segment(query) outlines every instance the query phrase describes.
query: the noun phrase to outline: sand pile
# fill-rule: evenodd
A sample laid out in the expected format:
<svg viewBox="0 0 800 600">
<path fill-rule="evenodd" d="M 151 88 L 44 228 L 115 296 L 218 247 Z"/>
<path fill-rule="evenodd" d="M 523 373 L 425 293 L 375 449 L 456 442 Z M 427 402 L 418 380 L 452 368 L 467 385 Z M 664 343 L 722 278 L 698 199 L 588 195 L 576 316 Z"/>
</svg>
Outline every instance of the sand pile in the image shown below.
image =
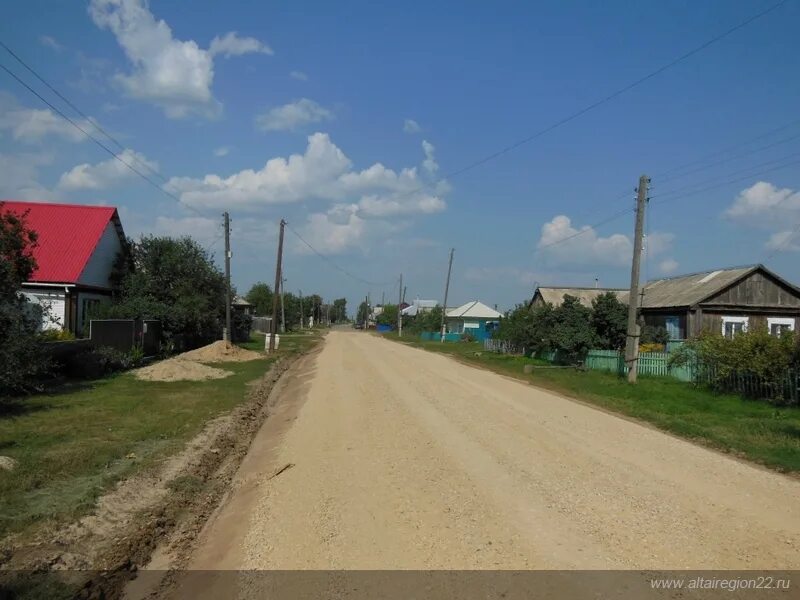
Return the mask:
<svg viewBox="0 0 800 600">
<path fill-rule="evenodd" d="M 149 381 L 178 381 L 185 380 L 198 381 L 223 378 L 233 374 L 233 372 L 208 366 L 200 363 L 233 362 L 240 362 L 262 358 L 261 354 L 235 346 L 223 341 L 218 341 L 211 344 L 134 371 L 136 378 Z"/>
<path fill-rule="evenodd" d="M 244 349 L 234 345 L 230 345 L 224 341 L 218 341 L 206 346 L 178 355 L 177 358 L 182 359 L 208 363 L 221 362 L 240 362 L 253 360 L 264 357 L 260 353 Z"/>
<path fill-rule="evenodd" d="M 198 381 L 224 378 L 233 374 L 229 371 L 204 365 L 196 362 L 177 357 L 162 361 L 135 371 L 135 376 L 139 379 L 150 381 L 180 381 L 185 380 Z"/>
</svg>

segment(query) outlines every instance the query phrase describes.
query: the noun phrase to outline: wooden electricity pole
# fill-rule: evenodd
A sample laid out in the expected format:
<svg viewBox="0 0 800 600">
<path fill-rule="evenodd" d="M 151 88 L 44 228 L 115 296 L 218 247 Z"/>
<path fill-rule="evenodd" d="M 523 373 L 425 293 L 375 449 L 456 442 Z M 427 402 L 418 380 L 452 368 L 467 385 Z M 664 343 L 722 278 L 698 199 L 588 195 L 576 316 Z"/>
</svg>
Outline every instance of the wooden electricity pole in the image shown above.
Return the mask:
<svg viewBox="0 0 800 600">
<path fill-rule="evenodd" d="M 281 314 L 281 332 L 285 334 L 285 298 L 284 291 L 285 287 L 286 279 L 282 277 L 281 280 L 280 292 Z"/>
<path fill-rule="evenodd" d="M 629 298 L 625 362 L 628 368 L 628 383 L 636 383 L 637 379 L 640 329 L 638 321 L 640 265 L 643 241 L 643 233 L 645 213 L 648 196 L 649 179 L 646 175 L 642 175 L 639 180 L 637 194 L 636 217 Z"/>
<path fill-rule="evenodd" d="M 447 274 L 443 309 L 441 323 L 441 336 L 440 341 L 444 342 L 445 338 L 446 328 L 446 313 L 449 289 L 450 278 L 451 274 L 452 264 L 453 260 L 454 248 L 451 248 L 449 259 L 448 273 Z"/>
<path fill-rule="evenodd" d="M 284 229 L 286 224 L 285 220 L 281 219 L 280 224 L 278 249 L 273 298 L 273 305 L 271 325 L 270 329 L 271 331 L 268 350 L 271 354 L 275 349 L 275 340 L 277 333 L 277 320 L 278 304 L 279 300 L 277 291 L 282 289 L 281 283 L 282 277 L 282 257 L 284 237 Z"/>
<path fill-rule="evenodd" d="M 231 256 L 230 243 L 230 227 L 229 212 L 223 212 L 224 222 L 225 263 L 226 295 L 226 325 L 225 332 L 223 336 L 223 340 L 230 343 L 232 339 L 231 330 L 231 286 L 230 263 Z"/>
<path fill-rule="evenodd" d="M 398 312 L 398 336 L 402 338 L 402 301 L 403 293 L 402 295 L 403 285 L 403 276 L 401 272 L 400 277 L 398 293 L 398 304 L 397 308 Z"/>
</svg>

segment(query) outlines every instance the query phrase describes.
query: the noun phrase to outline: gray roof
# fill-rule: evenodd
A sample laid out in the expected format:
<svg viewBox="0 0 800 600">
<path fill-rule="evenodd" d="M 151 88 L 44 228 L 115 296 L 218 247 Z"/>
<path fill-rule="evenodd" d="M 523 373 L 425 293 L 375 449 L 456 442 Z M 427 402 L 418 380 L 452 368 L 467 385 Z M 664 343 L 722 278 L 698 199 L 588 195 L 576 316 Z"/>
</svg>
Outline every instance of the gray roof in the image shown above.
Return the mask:
<svg viewBox="0 0 800 600">
<path fill-rule="evenodd" d="M 594 288 L 566 287 L 540 287 L 536 289 L 541 295 L 544 301 L 555 306 L 560 306 L 563 302 L 564 295 L 568 295 L 577 297 L 582 305 L 591 308 L 593 300 L 604 293 L 613 292 L 621 302 L 627 303 L 629 294 L 628 289 L 614 288 Z"/>
<path fill-rule="evenodd" d="M 758 264 L 738 267 L 708 271 L 650 281 L 645 285 L 642 308 L 664 308 L 671 307 L 692 306 L 701 302 L 731 285 L 743 277 L 762 267 Z"/>
</svg>

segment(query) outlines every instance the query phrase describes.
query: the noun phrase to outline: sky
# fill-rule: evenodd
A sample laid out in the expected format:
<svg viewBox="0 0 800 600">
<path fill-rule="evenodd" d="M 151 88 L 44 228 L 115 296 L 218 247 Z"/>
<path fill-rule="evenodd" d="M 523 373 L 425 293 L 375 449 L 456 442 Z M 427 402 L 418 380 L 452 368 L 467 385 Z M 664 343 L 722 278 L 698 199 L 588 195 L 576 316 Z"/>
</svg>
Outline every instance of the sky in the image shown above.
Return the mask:
<svg viewBox="0 0 800 600">
<path fill-rule="evenodd" d="M 800 285 L 800 139 L 800 3 L 791 1 L 635 86 L 539 136 L 542 131 L 612 95 L 775 4 L 775 0 L 721 0 L 653 2 L 296 2 L 286 3 L 153 0 L 28 0 L 8 3 L 0 29 L 0 40 L 92 121 L 87 121 L 0 47 L 0 62 L 152 182 L 148 183 L 85 136 L 4 71 L 0 70 L 0 198 L 117 206 L 127 235 L 191 235 L 222 260 L 222 212 L 232 215 L 233 284 L 243 293 L 256 281 L 273 282 L 279 220 L 287 220 L 284 266 L 287 290 L 347 298 L 351 311 L 360 299 L 396 301 L 401 272 L 407 298 L 443 299 L 449 249 L 455 248 L 448 306 L 478 300 L 504 310 L 530 298 L 536 285 L 629 286 L 635 192 L 640 175 L 651 177 L 642 276 L 647 279 L 760 262 Z"/>
</svg>

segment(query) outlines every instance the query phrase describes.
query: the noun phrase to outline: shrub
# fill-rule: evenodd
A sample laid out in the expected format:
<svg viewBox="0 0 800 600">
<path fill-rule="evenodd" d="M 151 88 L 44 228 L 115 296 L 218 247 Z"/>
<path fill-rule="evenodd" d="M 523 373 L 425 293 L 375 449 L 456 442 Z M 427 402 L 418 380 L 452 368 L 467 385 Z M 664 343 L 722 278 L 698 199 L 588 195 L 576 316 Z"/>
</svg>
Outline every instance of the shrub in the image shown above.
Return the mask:
<svg viewBox="0 0 800 600">
<path fill-rule="evenodd" d="M 232 322 L 232 336 L 231 338 L 233 342 L 245 342 L 249 341 L 252 327 L 252 317 L 239 311 L 234 311 L 231 318 Z"/>
<path fill-rule="evenodd" d="M 784 400 L 783 384 L 789 371 L 800 368 L 800 349 L 798 345 L 798 339 L 793 332 L 784 332 L 780 337 L 770 335 L 764 327 L 737 334 L 733 339 L 726 338 L 717 333 L 705 332 L 695 339 L 687 342 L 670 356 L 669 365 L 693 365 L 697 370 L 701 380 L 706 381 L 715 389 L 730 389 L 737 376 L 746 375 L 753 376 L 761 380 L 766 386 L 774 391 L 773 396 L 774 400 L 780 403 Z"/>
<path fill-rule="evenodd" d="M 77 338 L 71 331 L 62 329 L 49 329 L 41 332 L 39 335 L 40 340 L 45 342 L 66 341 L 73 341 Z"/>
</svg>

